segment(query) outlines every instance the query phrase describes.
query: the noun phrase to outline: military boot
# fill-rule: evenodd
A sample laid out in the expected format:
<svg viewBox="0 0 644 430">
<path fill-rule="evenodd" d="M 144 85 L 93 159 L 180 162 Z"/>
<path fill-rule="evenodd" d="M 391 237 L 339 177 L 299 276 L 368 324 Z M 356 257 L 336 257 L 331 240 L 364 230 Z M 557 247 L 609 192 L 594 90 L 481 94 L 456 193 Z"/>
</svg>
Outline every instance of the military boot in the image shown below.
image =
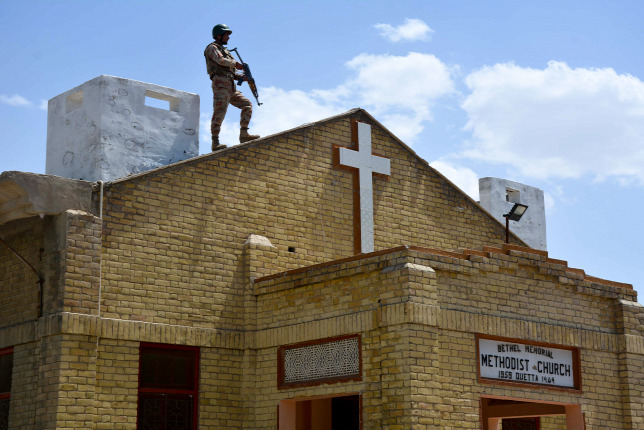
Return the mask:
<svg viewBox="0 0 644 430">
<path fill-rule="evenodd" d="M 261 136 L 257 135 L 252 135 L 248 133 L 248 128 L 241 128 L 240 131 L 240 143 L 243 143 L 252 140 L 257 139 Z"/>
<path fill-rule="evenodd" d="M 211 151 L 214 152 L 223 149 L 227 148 L 227 146 L 223 144 L 220 143 L 219 140 L 218 136 L 212 136 L 212 140 Z"/>
</svg>

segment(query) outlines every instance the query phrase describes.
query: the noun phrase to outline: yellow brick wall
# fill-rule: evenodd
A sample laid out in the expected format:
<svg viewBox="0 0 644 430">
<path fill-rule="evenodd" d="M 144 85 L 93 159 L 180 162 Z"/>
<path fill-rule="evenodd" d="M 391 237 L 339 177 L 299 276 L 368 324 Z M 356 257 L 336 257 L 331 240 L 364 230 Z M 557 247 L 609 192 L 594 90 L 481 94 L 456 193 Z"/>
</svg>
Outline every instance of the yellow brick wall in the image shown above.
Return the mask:
<svg viewBox="0 0 644 430">
<path fill-rule="evenodd" d="M 608 287 L 606 292 L 597 294 L 579 294 L 574 283 L 561 282 L 561 278 L 574 275 L 565 272 L 564 266 L 546 262 L 544 257 L 523 253 L 515 253 L 516 255 L 495 254 L 493 259 L 473 256 L 472 261 L 462 262 L 463 267 L 456 270 L 437 270 L 438 283 L 444 285 L 440 292 L 440 302 L 444 306 L 470 313 L 504 316 L 571 327 L 577 327 L 611 333 L 616 333 L 617 300 Z M 444 267 L 448 264 L 458 263 L 455 259 L 439 258 L 437 263 L 424 263 L 436 268 Z M 485 264 L 485 277 L 481 276 L 480 265 Z"/>
<path fill-rule="evenodd" d="M 0 322 L 0 328 L 12 326 L 37 319 L 39 302 L 38 283 L 39 276 L 43 278 L 42 315 L 50 315 L 62 311 L 89 314 L 98 314 L 98 293 L 101 244 L 101 226 L 98 218 L 82 212 L 69 211 L 56 216 L 48 216 L 43 219 L 36 217 L 14 221 L 0 228 L 0 236 L 22 257 L 26 260 L 38 271 L 38 276 L 23 262 L 4 246 L 0 245 Z"/>
<path fill-rule="evenodd" d="M 620 355 L 620 375 L 623 381 L 622 388 L 622 396 L 621 400 L 625 408 L 625 412 L 624 421 L 630 428 L 635 429 L 644 428 L 644 362 L 643 353 L 641 349 L 638 354 L 625 352 Z"/>
<path fill-rule="evenodd" d="M 12 396 L 11 394 L 9 422 L 12 428 L 25 428 L 23 429 L 35 428 L 35 424 L 37 412 L 37 404 L 34 400 L 37 398 L 39 383 L 38 379 L 39 353 L 36 342 L 24 344 L 15 346 L 13 352 Z"/>
<path fill-rule="evenodd" d="M 476 350 L 473 334 L 453 331 L 442 329 L 438 337 L 438 361 L 436 394 L 443 401 L 435 407 L 441 412 L 437 424 L 449 422 L 450 427 L 456 429 L 456 423 L 460 423 L 461 428 L 474 429 L 479 429 L 479 400 L 482 389 L 476 381 L 477 376 L 476 369 Z M 485 393 L 490 393 L 486 388 Z"/>
<path fill-rule="evenodd" d="M 199 416 L 200 428 L 242 428 L 245 422 L 252 420 L 247 411 L 243 409 L 242 398 L 243 375 L 245 371 L 244 351 L 219 348 L 202 348 L 200 358 L 200 375 Z"/>
<path fill-rule="evenodd" d="M 243 245 L 251 234 L 266 236 L 278 250 L 272 271 L 324 262 L 353 255 L 352 201 L 352 174 L 332 167 L 332 144 L 350 146 L 350 118 L 344 117 L 278 136 L 271 140 L 209 155 L 171 167 L 108 185 L 104 207 L 104 241 L 103 312 L 110 317 L 176 324 L 237 328 L 242 325 L 244 272 Z M 373 126 L 373 152 L 392 158 L 392 175 L 389 181 L 374 179 L 375 249 L 383 249 L 406 244 L 446 248 L 473 247 L 502 243 L 504 235 L 503 227 L 475 207 L 474 203 L 456 191 L 441 177 L 378 127 Z M 288 247 L 295 247 L 295 253 L 287 253 Z"/>
<path fill-rule="evenodd" d="M 257 346 L 273 345 L 257 354 L 258 392 L 277 394 L 258 404 L 257 416 L 270 417 L 276 403 L 283 399 L 358 392 L 362 394 L 364 428 L 377 428 L 381 425 L 417 429 L 442 428 L 480 428 L 480 396 L 487 396 L 581 405 L 589 429 L 618 428 L 639 428 L 642 417 L 641 385 L 644 356 L 640 337 L 631 336 L 630 345 L 625 345 L 617 308 L 624 298 L 632 298 L 634 293 L 626 289 L 591 283 L 567 271 L 565 266 L 525 252 L 490 252 L 486 257 L 462 259 L 409 250 L 402 250 L 358 260 L 347 261 L 259 279 L 256 285 L 259 312 Z M 583 392 L 479 383 L 477 379 L 476 333 L 580 347 Z M 371 367 L 363 372 L 363 381 L 301 389 L 277 390 L 275 363 L 278 345 L 360 332 L 363 337 L 363 363 Z M 557 429 L 563 422 L 559 418 L 546 421 L 546 429 Z M 544 299 L 538 299 L 539 284 L 548 293 Z M 628 417 L 623 414 L 622 403 L 628 403 Z M 623 354 L 623 347 L 638 353 Z M 577 314 L 567 313 L 572 308 Z"/>
<path fill-rule="evenodd" d="M 567 430 L 565 417 L 540 417 L 540 430 Z"/>
<path fill-rule="evenodd" d="M 96 367 L 96 338 L 92 336 L 78 335 L 63 335 L 60 345 L 59 368 L 58 373 L 59 377 L 56 422 L 56 428 L 79 428 L 84 429 L 93 428 L 95 419 L 95 396 L 97 372 Z"/>
<path fill-rule="evenodd" d="M 14 347 L 13 378 L 9 423 L 11 429 L 26 428 L 52 429 L 93 428 L 95 417 L 95 402 L 94 398 L 96 375 L 95 361 L 96 339 L 90 336 L 78 335 L 59 335 L 42 337 L 38 342 L 27 343 Z"/>
<path fill-rule="evenodd" d="M 93 428 L 98 429 L 136 430 L 139 368 L 139 342 L 111 339 L 100 339 L 97 357 L 97 366 L 95 405 L 95 424 Z"/>
<path fill-rule="evenodd" d="M 51 429 L 57 428 L 57 421 L 60 381 L 60 373 L 61 351 L 63 335 L 50 336 L 45 337 L 39 341 L 38 360 L 38 382 L 36 399 L 36 428 Z"/>
<path fill-rule="evenodd" d="M 99 280 L 101 249 L 101 220 L 89 214 L 78 212 L 69 211 L 64 214 L 66 225 L 63 274 L 64 284 L 61 289 L 63 311 L 92 315 L 98 315 Z"/>
<path fill-rule="evenodd" d="M 0 305 L 0 328 L 14 325 L 33 320 L 37 318 L 38 291 L 38 278 L 29 267 L 4 246 L 0 243 Z M 0 229 L 0 237 L 34 267 L 39 267 L 40 261 L 40 249 L 43 245 L 42 240 L 43 232 L 42 221 L 36 218 L 11 222 Z"/>
</svg>

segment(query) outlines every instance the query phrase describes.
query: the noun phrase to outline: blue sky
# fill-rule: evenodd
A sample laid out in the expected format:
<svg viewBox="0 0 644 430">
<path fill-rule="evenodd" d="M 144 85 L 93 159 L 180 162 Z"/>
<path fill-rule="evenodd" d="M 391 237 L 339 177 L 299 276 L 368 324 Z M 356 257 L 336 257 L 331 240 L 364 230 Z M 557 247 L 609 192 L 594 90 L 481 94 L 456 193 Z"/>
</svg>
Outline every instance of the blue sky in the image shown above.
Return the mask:
<svg viewBox="0 0 644 430">
<path fill-rule="evenodd" d="M 44 173 L 47 125 L 46 100 L 99 75 L 108 74 L 185 90 L 201 95 L 201 153 L 209 152 L 210 83 L 205 73 L 203 49 L 211 40 L 212 25 L 223 22 L 234 30 L 229 46 L 237 48 L 252 68 L 264 105 L 256 109 L 250 131 L 265 135 L 359 107 L 365 108 L 414 150 L 477 200 L 477 177 L 500 177 L 539 187 L 546 193 L 549 254 L 595 276 L 630 284 L 644 292 L 644 266 L 638 250 L 644 239 L 641 214 L 644 203 L 644 56 L 642 51 L 644 3 L 638 0 L 480 1 L 222 1 L 6 1 L 0 2 L 0 150 L 0 171 L 14 170 Z M 221 141 L 235 143 L 237 113 L 233 108 L 222 130 Z"/>
</svg>

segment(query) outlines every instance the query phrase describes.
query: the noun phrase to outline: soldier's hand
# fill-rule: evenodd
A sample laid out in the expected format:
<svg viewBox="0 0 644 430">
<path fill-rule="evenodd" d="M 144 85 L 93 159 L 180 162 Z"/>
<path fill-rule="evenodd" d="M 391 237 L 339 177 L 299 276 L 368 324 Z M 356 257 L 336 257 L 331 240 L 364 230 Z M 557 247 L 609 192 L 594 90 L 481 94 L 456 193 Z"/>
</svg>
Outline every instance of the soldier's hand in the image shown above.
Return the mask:
<svg viewBox="0 0 644 430">
<path fill-rule="evenodd" d="M 235 68 L 238 70 L 243 70 L 243 65 L 241 63 L 237 62 L 236 61 Z"/>
</svg>

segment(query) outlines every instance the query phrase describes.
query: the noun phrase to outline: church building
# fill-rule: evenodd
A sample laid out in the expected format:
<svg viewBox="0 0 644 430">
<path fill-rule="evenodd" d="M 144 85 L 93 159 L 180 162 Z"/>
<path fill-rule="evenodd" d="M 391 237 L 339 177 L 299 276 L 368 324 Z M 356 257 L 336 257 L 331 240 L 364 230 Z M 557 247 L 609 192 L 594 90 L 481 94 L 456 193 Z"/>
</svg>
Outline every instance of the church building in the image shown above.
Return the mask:
<svg viewBox="0 0 644 430">
<path fill-rule="evenodd" d="M 593 267 L 574 268 L 511 233 L 499 219 L 449 181 L 362 108 L 205 155 L 198 156 L 198 96 L 125 79 L 102 76 L 49 101 L 47 175 L 10 171 L 0 174 L 0 429 L 270 429 L 287 430 L 456 429 L 513 430 L 644 429 L 644 312 L 631 285 L 592 277 Z M 151 97 L 168 103 L 168 109 L 147 106 L 144 100 Z M 502 203 L 508 210 L 522 199 L 518 192 Z"/>
</svg>

